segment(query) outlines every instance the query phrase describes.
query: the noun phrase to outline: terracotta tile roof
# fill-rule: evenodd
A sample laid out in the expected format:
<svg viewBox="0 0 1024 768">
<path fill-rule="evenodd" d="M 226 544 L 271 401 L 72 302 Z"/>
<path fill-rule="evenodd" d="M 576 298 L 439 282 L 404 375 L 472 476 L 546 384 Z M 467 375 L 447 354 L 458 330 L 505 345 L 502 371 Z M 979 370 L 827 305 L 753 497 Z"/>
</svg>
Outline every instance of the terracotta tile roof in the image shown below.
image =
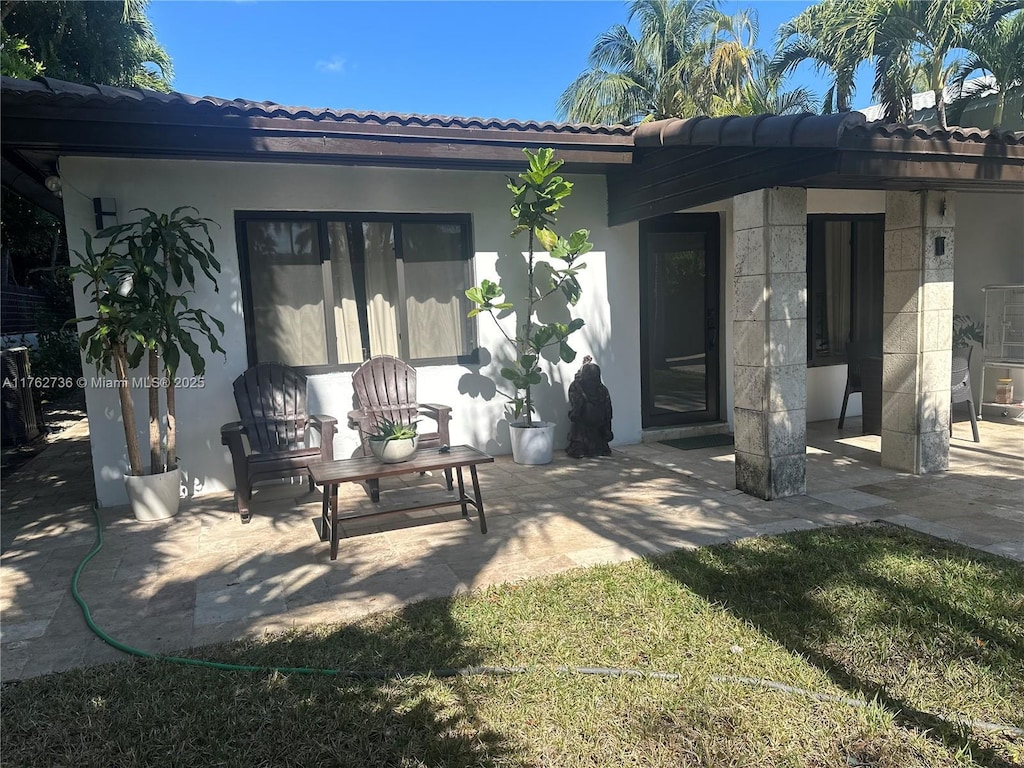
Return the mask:
<svg viewBox="0 0 1024 768">
<path fill-rule="evenodd" d="M 887 123 L 883 121 L 869 122 L 861 128 L 854 131 L 855 135 L 864 134 L 887 138 L 914 138 L 930 140 L 949 140 L 961 142 L 996 143 L 1015 145 L 1024 145 L 1024 131 L 993 131 L 970 127 L 952 126 L 945 130 L 939 128 L 915 124 L 908 125 Z"/>
<path fill-rule="evenodd" d="M 24 103 L 135 108 L 170 109 L 190 108 L 199 114 L 285 119 L 400 128 L 434 128 L 607 137 L 615 137 L 620 142 L 632 138 L 636 147 L 694 146 L 801 147 L 837 148 L 858 140 L 890 139 L 1024 145 L 1024 132 L 1002 132 L 956 127 L 944 131 L 934 127 L 870 122 L 860 111 L 821 116 L 813 114 L 673 118 L 630 126 L 543 122 L 490 118 L 392 113 L 281 105 L 273 102 L 191 95 L 177 92 L 166 93 L 145 89 L 74 83 L 41 76 L 27 81 L 4 76 L 1 81 L 4 97 Z"/>
<path fill-rule="evenodd" d="M 1006 145 L 1024 145 L 1024 132 L 1000 132 L 958 127 L 945 130 L 917 125 L 906 125 L 870 122 L 859 111 L 829 115 L 802 114 L 777 116 L 773 115 L 674 118 L 642 124 L 635 128 L 634 142 L 637 147 L 662 147 L 681 146 L 704 147 L 723 146 L 769 148 L 839 148 L 853 145 L 863 140 L 880 139 L 916 139 L 931 143 L 954 141 L 961 143 L 988 143 Z"/>
<path fill-rule="evenodd" d="M 199 97 L 177 92 L 166 93 L 145 89 L 82 84 L 42 77 L 27 81 L 4 76 L 2 80 L 2 90 L 7 98 L 13 95 L 27 103 L 33 102 L 82 106 L 88 105 L 165 108 L 186 107 L 228 115 L 269 118 L 280 118 L 353 123 L 366 125 L 494 130 L 498 131 L 627 137 L 633 127 L 510 120 L 490 118 L 372 112 L 282 105 L 269 101 L 258 102 L 242 99 L 231 100 L 210 96 Z"/>
</svg>

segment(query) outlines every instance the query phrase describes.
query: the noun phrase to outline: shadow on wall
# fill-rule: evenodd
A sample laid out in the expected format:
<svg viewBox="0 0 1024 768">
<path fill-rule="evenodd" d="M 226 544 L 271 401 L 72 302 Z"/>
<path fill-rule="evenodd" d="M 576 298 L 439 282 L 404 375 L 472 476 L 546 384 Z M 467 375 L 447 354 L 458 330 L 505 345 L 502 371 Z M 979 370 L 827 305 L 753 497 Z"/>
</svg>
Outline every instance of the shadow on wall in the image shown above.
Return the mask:
<svg viewBox="0 0 1024 768">
<path fill-rule="evenodd" d="M 568 387 L 582 363 L 584 355 L 591 355 L 599 365 L 603 362 L 608 345 L 608 329 L 601 324 L 603 338 L 596 340 L 594 332 L 596 328 L 584 314 L 570 307 L 559 291 L 536 304 L 536 319 L 540 324 L 555 323 L 568 324 L 575 316 L 581 317 L 586 323 L 580 331 L 569 338 L 569 345 L 577 352 L 573 363 L 561 363 L 557 346 L 553 345 L 543 351 L 542 381 L 532 388 L 536 415 L 540 420 L 556 422 L 555 446 L 565 447 L 568 431 Z M 500 370 L 512 362 L 513 345 L 500 337 L 501 332 L 494 327 L 495 320 L 484 312 L 477 316 L 481 325 L 481 336 L 489 332 L 501 348 L 493 351 L 484 345 L 478 348 L 479 364 L 465 366 L 458 387 L 459 393 L 491 403 L 497 399 L 504 406 L 498 414 L 496 405 L 490 411 L 495 414 L 495 423 L 478 423 L 475 427 L 477 442 L 489 453 L 508 453 L 511 449 L 509 425 L 513 418 L 507 402 L 514 391 L 510 382 L 501 375 Z M 507 248 L 498 251 L 496 270 L 500 284 L 507 289 L 505 300 L 516 303 L 517 310 L 524 304 L 527 293 L 527 261 L 520 251 Z M 535 257 L 535 286 L 547 286 L 551 283 L 552 269 L 545 255 Z M 495 314 L 506 334 L 513 336 L 519 316 L 512 310 L 504 310 Z M 601 247 L 596 244 L 591 253 L 603 253 Z M 585 297 L 590 286 L 583 282 L 582 292 Z"/>
</svg>

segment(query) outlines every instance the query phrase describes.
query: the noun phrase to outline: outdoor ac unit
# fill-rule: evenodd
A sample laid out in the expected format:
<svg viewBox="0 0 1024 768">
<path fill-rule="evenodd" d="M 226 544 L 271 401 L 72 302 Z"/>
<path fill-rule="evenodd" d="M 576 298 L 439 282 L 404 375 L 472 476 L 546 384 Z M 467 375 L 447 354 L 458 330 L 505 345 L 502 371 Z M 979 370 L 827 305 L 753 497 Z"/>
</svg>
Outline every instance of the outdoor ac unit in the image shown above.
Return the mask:
<svg viewBox="0 0 1024 768">
<path fill-rule="evenodd" d="M 33 391 L 29 381 L 31 374 L 27 346 L 0 350 L 0 374 L 2 374 L 2 428 L 1 432 L 3 445 L 19 445 L 35 439 L 39 434 Z"/>
</svg>

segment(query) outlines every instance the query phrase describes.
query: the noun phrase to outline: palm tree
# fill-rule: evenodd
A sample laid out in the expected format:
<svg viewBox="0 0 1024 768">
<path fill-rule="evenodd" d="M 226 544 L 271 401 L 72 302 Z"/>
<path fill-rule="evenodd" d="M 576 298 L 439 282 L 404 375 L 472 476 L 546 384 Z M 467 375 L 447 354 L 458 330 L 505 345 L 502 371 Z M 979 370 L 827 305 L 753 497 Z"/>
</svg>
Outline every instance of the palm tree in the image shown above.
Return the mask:
<svg viewBox="0 0 1024 768">
<path fill-rule="evenodd" d="M 693 115 L 708 109 L 713 91 L 708 68 L 717 30 L 721 28 L 721 16 L 712 0 L 632 0 L 626 24 L 639 21 L 639 35 L 635 38 L 625 25 L 615 25 L 598 38 L 588 57 L 589 69 L 576 78 L 562 94 L 557 103 L 558 112 L 566 119 L 582 122 L 635 124 L 647 120 Z"/>
<path fill-rule="evenodd" d="M 884 108 L 886 119 L 899 121 L 907 118 L 911 111 L 912 83 L 915 70 L 919 68 L 923 74 L 927 89 L 935 94 L 937 122 L 940 128 L 947 129 L 946 113 L 943 89 L 952 80 L 960 65 L 949 57 L 967 44 L 972 24 L 977 19 L 985 19 L 992 23 L 1019 5 L 1018 0 L 874 0 L 867 16 L 867 40 L 876 59 L 875 92 Z"/>
<path fill-rule="evenodd" d="M 864 25 L 866 0 L 825 0 L 806 9 L 791 20 L 779 26 L 777 33 L 776 53 L 767 70 L 768 75 L 780 76 L 792 74 L 802 62 L 811 61 L 818 72 L 828 72 L 831 84 L 822 101 L 822 114 L 849 111 L 854 90 L 854 75 L 859 65 L 870 58 L 870 48 L 866 45 Z"/>
<path fill-rule="evenodd" d="M 738 103 L 745 85 L 755 77 L 754 67 L 764 54 L 755 47 L 759 31 L 758 17 L 755 11 L 744 9 L 731 16 L 716 10 L 713 19 L 708 64 L 710 78 L 716 95 L 727 103 Z"/>
<path fill-rule="evenodd" d="M 959 114 L 981 91 L 986 91 L 993 86 L 997 89 L 992 128 L 999 129 L 1002 123 L 1008 90 L 1024 85 L 1024 12 L 997 18 L 994 23 L 981 23 L 970 31 L 965 46 L 970 52 L 959 68 L 954 81 L 962 90 L 962 96 L 955 105 Z M 981 69 L 992 77 L 982 88 L 963 87 L 969 74 Z"/>
<path fill-rule="evenodd" d="M 173 72 L 170 57 L 156 39 L 154 30 L 146 13 L 149 0 L 98 0 L 91 2 L 72 0 L 6 0 L 1 19 L 4 40 L 14 40 L 16 44 L 9 53 L 5 45 L 3 74 L 36 69 L 51 77 L 79 82 L 96 83 L 124 87 L 145 87 L 168 92 Z"/>
<path fill-rule="evenodd" d="M 732 114 L 745 115 L 772 114 L 778 115 L 816 112 L 819 107 L 819 102 L 815 94 L 803 86 L 789 91 L 782 90 L 783 81 L 781 76 L 770 71 L 768 59 L 763 55 L 754 61 L 751 72 L 752 76 L 743 84 L 737 100 L 730 108 Z"/>
</svg>

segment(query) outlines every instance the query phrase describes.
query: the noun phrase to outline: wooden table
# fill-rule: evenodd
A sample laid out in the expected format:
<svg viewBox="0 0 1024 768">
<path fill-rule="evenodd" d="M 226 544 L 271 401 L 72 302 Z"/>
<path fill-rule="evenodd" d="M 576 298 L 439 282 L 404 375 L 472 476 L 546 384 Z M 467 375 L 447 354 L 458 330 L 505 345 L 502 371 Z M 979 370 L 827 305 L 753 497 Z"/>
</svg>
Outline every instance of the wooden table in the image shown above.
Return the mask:
<svg viewBox="0 0 1024 768">
<path fill-rule="evenodd" d="M 339 522 L 385 514 L 455 505 L 460 505 L 463 517 L 469 518 L 468 506 L 473 506 L 479 517 L 481 533 L 486 534 L 487 530 L 482 497 L 477 474 L 477 465 L 495 461 L 492 457 L 470 446 L 452 446 L 445 454 L 434 448 L 419 449 L 408 461 L 386 465 L 373 457 L 364 457 L 309 464 L 313 482 L 323 486 L 321 541 L 331 541 L 330 560 L 337 559 L 339 536 Z M 339 516 L 338 505 L 338 486 L 345 482 L 359 482 L 407 474 L 431 471 L 447 471 L 456 470 L 459 497 L 395 508 L 346 513 Z M 463 473 L 463 467 L 469 467 L 473 496 L 467 496 Z"/>
</svg>

